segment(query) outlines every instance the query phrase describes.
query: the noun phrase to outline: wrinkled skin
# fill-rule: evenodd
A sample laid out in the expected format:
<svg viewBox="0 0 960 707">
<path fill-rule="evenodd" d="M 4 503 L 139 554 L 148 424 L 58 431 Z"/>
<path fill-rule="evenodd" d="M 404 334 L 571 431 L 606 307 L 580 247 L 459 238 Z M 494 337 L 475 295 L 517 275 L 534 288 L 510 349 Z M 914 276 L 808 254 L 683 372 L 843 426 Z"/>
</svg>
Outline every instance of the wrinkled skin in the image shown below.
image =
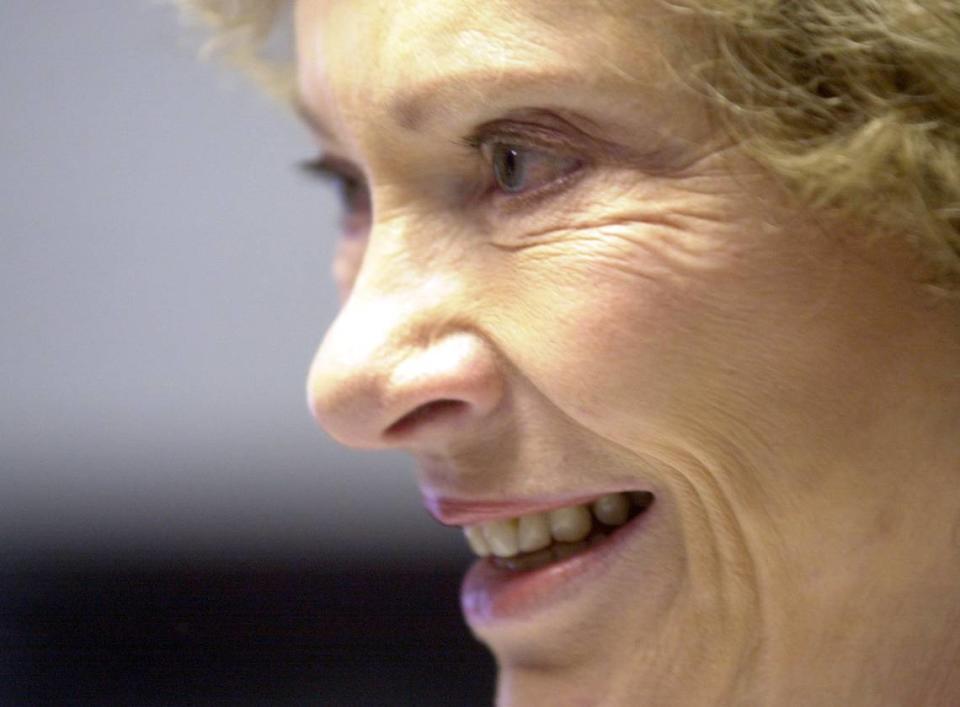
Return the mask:
<svg viewBox="0 0 960 707">
<path fill-rule="evenodd" d="M 362 173 L 373 196 L 372 214 L 353 214 L 334 269 L 345 300 L 311 367 L 307 395 L 318 420 L 338 440 L 360 447 L 397 447 L 413 453 L 425 493 L 488 500 L 583 494 L 627 487 L 655 490 L 659 523 L 585 591 L 520 619 L 470 625 L 499 662 L 499 705 L 959 705 L 960 497 L 960 312 L 914 284 L 909 252 L 799 209 L 716 128 L 702 100 L 676 77 L 706 44 L 694 29 L 650 0 L 605 4 L 534 0 L 457 1 L 299 0 L 296 13 L 300 93 L 325 151 Z M 516 195 L 491 187 L 491 161 L 462 140 L 493 120 L 539 152 L 544 188 Z"/>
</svg>

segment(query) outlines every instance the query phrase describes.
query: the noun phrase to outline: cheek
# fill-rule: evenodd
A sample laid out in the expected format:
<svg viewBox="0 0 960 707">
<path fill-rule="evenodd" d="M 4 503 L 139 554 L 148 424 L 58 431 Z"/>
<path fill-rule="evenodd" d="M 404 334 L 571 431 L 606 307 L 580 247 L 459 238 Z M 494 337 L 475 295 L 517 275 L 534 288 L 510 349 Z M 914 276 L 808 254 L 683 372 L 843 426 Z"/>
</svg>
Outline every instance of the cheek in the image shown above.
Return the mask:
<svg viewBox="0 0 960 707">
<path fill-rule="evenodd" d="M 508 320 L 500 324 L 501 344 L 536 388 L 572 418 L 602 434 L 633 439 L 677 429 L 678 422 L 694 416 L 699 423 L 713 406 L 705 381 L 718 385 L 729 376 L 748 330 L 756 325 L 748 278 L 741 277 L 749 265 L 742 254 L 725 245 L 732 236 L 721 229 L 703 236 L 660 228 L 627 226 L 584 233 L 551 247 L 527 250 L 514 265 L 517 271 L 502 288 Z"/>
</svg>

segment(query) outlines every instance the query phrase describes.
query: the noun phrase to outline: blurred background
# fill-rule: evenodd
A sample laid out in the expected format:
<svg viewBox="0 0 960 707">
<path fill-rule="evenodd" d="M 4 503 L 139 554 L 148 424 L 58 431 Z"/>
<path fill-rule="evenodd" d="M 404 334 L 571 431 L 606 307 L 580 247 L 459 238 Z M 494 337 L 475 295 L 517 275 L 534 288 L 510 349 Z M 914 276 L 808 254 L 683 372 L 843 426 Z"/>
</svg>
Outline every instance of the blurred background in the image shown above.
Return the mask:
<svg viewBox="0 0 960 707">
<path fill-rule="evenodd" d="M 469 559 L 460 533 L 435 524 L 422 508 L 406 457 L 343 451 L 315 427 L 305 408 L 303 388 L 308 361 L 337 308 L 329 268 L 337 221 L 336 194 L 301 174 L 295 164 L 313 154 L 311 139 L 292 117 L 227 69 L 195 60 L 202 35 L 186 31 L 169 5 L 156 0 L 0 1 L 0 544 L 0 705 L 481 705 L 491 703 L 494 666 L 460 619 L 456 591 Z"/>
</svg>

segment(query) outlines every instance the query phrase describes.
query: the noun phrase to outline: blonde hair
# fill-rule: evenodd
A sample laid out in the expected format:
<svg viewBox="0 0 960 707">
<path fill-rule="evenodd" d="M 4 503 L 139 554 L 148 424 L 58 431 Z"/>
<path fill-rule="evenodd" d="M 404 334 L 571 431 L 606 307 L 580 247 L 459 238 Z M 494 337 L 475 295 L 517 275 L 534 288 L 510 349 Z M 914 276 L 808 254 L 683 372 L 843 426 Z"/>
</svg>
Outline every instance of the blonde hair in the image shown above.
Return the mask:
<svg viewBox="0 0 960 707">
<path fill-rule="evenodd" d="M 735 134 L 749 154 L 780 177 L 803 202 L 845 216 L 877 233 L 906 237 L 933 267 L 932 283 L 960 292 L 960 3 L 956 0 L 671 0 L 678 12 L 696 13 L 714 40 L 709 62 L 699 65 L 692 78 L 712 99 L 726 127 Z M 214 45 L 275 93 L 292 97 L 291 68 L 266 59 L 262 52 L 273 26 L 290 0 L 177 0 L 216 30 Z"/>
<path fill-rule="evenodd" d="M 219 54 L 244 71 L 269 93 L 285 101 L 293 100 L 294 94 L 293 70 L 290 62 L 268 56 L 267 47 L 273 31 L 282 12 L 291 4 L 291 0 L 173 0 L 180 6 L 187 21 L 204 25 L 213 30 L 213 38 L 205 47 L 204 53 L 208 55 Z"/>
</svg>

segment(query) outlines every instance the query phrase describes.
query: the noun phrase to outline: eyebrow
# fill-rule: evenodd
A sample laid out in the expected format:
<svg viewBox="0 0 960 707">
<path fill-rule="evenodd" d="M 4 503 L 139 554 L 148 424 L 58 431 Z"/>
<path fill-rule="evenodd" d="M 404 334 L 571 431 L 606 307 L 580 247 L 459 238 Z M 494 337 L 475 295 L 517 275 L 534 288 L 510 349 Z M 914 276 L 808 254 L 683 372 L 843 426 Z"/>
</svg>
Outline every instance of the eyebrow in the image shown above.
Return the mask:
<svg viewBox="0 0 960 707">
<path fill-rule="evenodd" d="M 450 106 L 455 110 L 466 100 L 466 94 L 472 94 L 472 104 L 487 104 L 495 95 L 502 96 L 533 86 L 567 86 L 583 82 L 583 76 L 567 67 L 558 70 L 530 69 L 502 69 L 480 68 L 424 81 L 412 87 L 399 90 L 390 102 L 390 113 L 397 125 L 404 129 L 416 132 L 424 129 L 425 125 L 440 119 L 445 112 L 442 108 Z"/>
<path fill-rule="evenodd" d="M 421 82 L 414 86 L 398 90 L 389 100 L 388 112 L 394 124 L 403 129 L 413 132 L 424 130 L 426 125 L 435 122 L 450 110 L 456 110 L 465 102 L 467 94 L 472 94 L 473 103 L 486 104 L 494 94 L 501 95 L 518 92 L 525 88 L 536 85 L 553 85 L 557 86 L 582 85 L 584 76 L 567 68 L 552 71 L 540 69 L 499 69 L 481 68 L 443 76 Z M 294 110 L 320 139 L 329 142 L 336 142 L 335 133 L 310 107 L 304 97 L 298 93 L 293 98 Z"/>
</svg>

